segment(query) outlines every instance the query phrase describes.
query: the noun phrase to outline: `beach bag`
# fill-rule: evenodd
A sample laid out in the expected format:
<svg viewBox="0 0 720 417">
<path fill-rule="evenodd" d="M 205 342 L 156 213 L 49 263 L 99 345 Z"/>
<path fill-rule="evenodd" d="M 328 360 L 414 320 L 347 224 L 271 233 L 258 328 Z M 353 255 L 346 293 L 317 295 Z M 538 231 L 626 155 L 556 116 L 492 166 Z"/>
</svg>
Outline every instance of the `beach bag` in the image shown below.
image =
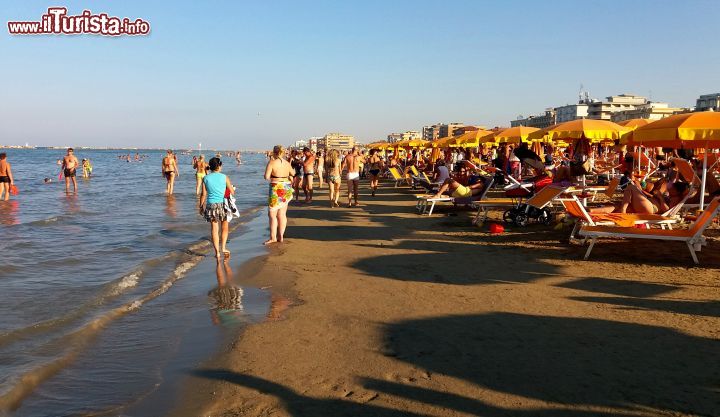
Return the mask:
<svg viewBox="0 0 720 417">
<path fill-rule="evenodd" d="M 223 202 L 223 209 L 225 210 L 228 222 L 233 218 L 239 218 L 239 210 L 237 209 L 236 202 L 234 196 L 226 191 L 226 197 Z"/>
<path fill-rule="evenodd" d="M 11 185 L 9 190 L 11 195 L 15 196 L 19 194 L 19 190 L 15 184 Z"/>
</svg>

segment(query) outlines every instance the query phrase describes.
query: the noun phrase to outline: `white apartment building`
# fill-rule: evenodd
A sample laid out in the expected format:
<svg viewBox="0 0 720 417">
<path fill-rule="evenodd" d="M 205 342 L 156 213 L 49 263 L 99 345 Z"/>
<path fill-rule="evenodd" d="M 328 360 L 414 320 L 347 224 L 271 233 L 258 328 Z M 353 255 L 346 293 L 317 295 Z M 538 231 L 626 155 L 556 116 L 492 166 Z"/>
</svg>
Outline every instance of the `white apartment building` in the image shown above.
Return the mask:
<svg viewBox="0 0 720 417">
<path fill-rule="evenodd" d="M 649 102 L 647 98 L 641 96 L 637 96 L 629 94 L 621 94 L 619 95 L 606 97 L 606 101 L 591 101 L 588 106 L 588 119 L 606 120 L 611 121 L 613 113 L 623 111 L 632 110 L 639 106 L 645 105 Z"/>
<path fill-rule="evenodd" d="M 543 115 L 532 115 L 527 117 L 523 117 L 519 116 L 517 119 L 510 122 L 510 126 L 513 127 L 521 126 L 538 128 L 542 129 L 551 126 L 555 124 L 557 115 L 556 109 L 552 108 L 548 108 Z"/>
<path fill-rule="evenodd" d="M 687 111 L 685 108 L 680 108 L 670 107 L 668 103 L 658 102 L 650 102 L 643 105 L 637 106 L 633 109 L 629 110 L 617 111 L 611 115 L 611 121 L 616 122 L 616 123 L 632 119 L 641 119 L 658 120 L 671 115 Z"/>
<path fill-rule="evenodd" d="M 557 107 L 555 108 L 556 114 L 556 123 L 561 123 L 578 119 L 588 118 L 588 111 L 589 105 L 586 103 L 579 103 L 577 104 L 573 104 Z"/>
</svg>

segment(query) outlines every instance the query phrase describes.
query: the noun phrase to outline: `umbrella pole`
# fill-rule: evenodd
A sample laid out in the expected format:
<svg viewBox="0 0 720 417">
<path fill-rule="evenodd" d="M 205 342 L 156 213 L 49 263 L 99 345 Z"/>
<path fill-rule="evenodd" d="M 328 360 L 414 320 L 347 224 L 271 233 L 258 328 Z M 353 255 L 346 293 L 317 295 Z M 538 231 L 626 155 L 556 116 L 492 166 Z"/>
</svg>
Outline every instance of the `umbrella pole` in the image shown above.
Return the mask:
<svg viewBox="0 0 720 417">
<path fill-rule="evenodd" d="M 702 175 L 700 195 L 700 210 L 704 210 L 705 187 L 707 174 L 707 154 L 709 150 L 707 147 L 708 145 L 706 142 L 706 146 L 704 154 Z"/>
</svg>

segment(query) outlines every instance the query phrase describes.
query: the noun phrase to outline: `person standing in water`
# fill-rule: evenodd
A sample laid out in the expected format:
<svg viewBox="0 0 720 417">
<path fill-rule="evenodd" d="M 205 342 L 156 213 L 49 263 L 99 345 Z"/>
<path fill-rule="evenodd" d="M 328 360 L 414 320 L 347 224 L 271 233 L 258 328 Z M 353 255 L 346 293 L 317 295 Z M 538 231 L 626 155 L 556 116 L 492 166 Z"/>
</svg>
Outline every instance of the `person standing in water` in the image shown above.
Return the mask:
<svg viewBox="0 0 720 417">
<path fill-rule="evenodd" d="M 84 178 L 88 178 L 91 176 L 92 172 L 92 167 L 91 163 L 89 159 L 82 159 L 82 163 L 83 175 Z"/>
<path fill-rule="evenodd" d="M 69 192 L 69 187 L 71 181 L 73 185 L 73 191 L 77 194 L 77 188 L 76 171 L 79 164 L 78 160 L 74 154 L 74 148 L 68 148 L 67 153 L 63 158 L 61 165 L 65 179 L 65 187 L 66 193 Z"/>
<path fill-rule="evenodd" d="M 202 190 L 203 179 L 207 173 L 208 166 L 204 159 L 204 155 L 200 155 L 193 164 L 193 168 L 196 169 L 196 195 L 200 195 Z"/>
<path fill-rule="evenodd" d="M 7 156 L 4 152 L 0 154 L 0 200 L 8 201 L 10 196 L 10 190 L 14 182 L 11 166 L 7 161 Z"/>
<path fill-rule="evenodd" d="M 174 182 L 176 178 L 179 174 L 177 163 L 172 150 L 167 150 L 167 154 L 162 161 L 162 173 L 165 178 L 167 182 L 166 189 L 166 194 L 172 195 L 174 188 Z"/>
<path fill-rule="evenodd" d="M 273 149 L 271 157 L 267 164 L 264 176 L 265 180 L 269 181 L 268 211 L 270 231 L 270 238 L 263 243 L 266 245 L 278 242 L 283 242 L 284 238 L 284 234 L 287 224 L 287 210 L 289 202 L 293 199 L 293 189 L 291 178 L 297 174 L 289 162 L 283 159 L 284 149 L 281 145 L 276 145 Z"/>
<path fill-rule="evenodd" d="M 372 191 L 372 195 L 374 198 L 378 186 L 379 180 L 379 176 L 381 171 L 384 167 L 384 163 L 377 153 L 378 151 L 377 149 L 373 149 L 369 151 L 368 166 L 368 172 L 370 176 L 370 183 Z"/>
<path fill-rule="evenodd" d="M 230 251 L 226 249 L 226 244 L 229 231 L 228 217 L 224 205 L 226 190 L 229 190 L 229 193 L 234 195 L 234 189 L 227 175 L 221 173 L 222 163 L 219 158 L 211 158 L 208 164 L 211 172 L 203 177 L 202 185 L 202 192 L 200 196 L 199 208 L 204 217 L 211 225 L 211 237 L 217 261 L 221 262 L 221 253 L 226 259 L 230 259 Z"/>
<path fill-rule="evenodd" d="M 315 173 L 316 157 L 309 148 L 305 147 L 303 151 L 304 156 L 303 167 L 304 176 L 303 189 L 305 196 L 305 203 L 311 203 L 313 195 L 313 184 Z"/>
<path fill-rule="evenodd" d="M 357 148 L 353 147 L 350 153 L 348 153 L 342 163 L 342 170 L 347 171 L 348 201 L 348 207 L 357 206 L 359 205 L 358 196 L 360 162 L 360 158 L 357 152 Z M 352 201 L 353 196 L 355 201 L 353 205 Z"/>
<path fill-rule="evenodd" d="M 341 164 L 339 151 L 336 149 L 331 149 L 327 154 L 325 158 L 325 170 L 327 174 L 327 178 L 329 190 L 330 206 L 333 207 L 339 207 L 338 201 L 340 196 L 341 176 L 340 168 Z"/>
</svg>

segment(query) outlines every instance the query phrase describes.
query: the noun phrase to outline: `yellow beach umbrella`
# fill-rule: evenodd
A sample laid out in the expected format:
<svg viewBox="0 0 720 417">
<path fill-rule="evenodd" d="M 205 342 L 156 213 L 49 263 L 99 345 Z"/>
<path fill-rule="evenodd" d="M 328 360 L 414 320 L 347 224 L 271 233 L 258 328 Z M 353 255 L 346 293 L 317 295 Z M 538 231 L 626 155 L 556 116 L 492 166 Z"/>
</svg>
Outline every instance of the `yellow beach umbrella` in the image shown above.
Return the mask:
<svg viewBox="0 0 720 417">
<path fill-rule="evenodd" d="M 633 135 L 633 140 L 640 142 L 647 146 L 678 148 L 715 148 L 720 147 L 720 113 L 710 111 L 706 112 L 687 113 L 674 115 L 651 123 L 636 129 Z"/>
<path fill-rule="evenodd" d="M 449 136 L 430 142 L 429 142 L 428 146 L 430 146 L 434 148 L 446 148 L 450 146 L 450 141 L 451 141 L 455 139 L 455 137 Z"/>
<path fill-rule="evenodd" d="M 589 119 L 578 119 L 558 124 L 558 125 L 547 129 L 546 134 L 550 140 L 575 139 L 579 139 L 583 138 L 588 140 L 592 143 L 601 142 L 607 140 L 621 139 L 622 134 L 630 130 L 630 129 L 608 121 Z"/>
<path fill-rule="evenodd" d="M 720 113 L 709 111 L 703 112 L 677 114 L 654 122 L 636 129 L 633 135 L 633 140 L 646 146 L 678 148 L 720 148 Z M 703 169 L 700 194 L 700 209 L 704 209 L 704 202 L 705 184 L 707 176 L 707 150 L 703 159 Z"/>
<path fill-rule="evenodd" d="M 422 139 L 409 139 L 411 140 L 406 140 L 394 143 L 393 146 L 397 147 L 408 148 L 418 148 L 425 147 L 425 145 L 429 142 Z"/>
<path fill-rule="evenodd" d="M 552 129 L 558 126 L 560 124 L 555 124 L 550 126 L 536 131 L 528 134 L 526 140 L 533 141 L 549 141 L 548 132 Z"/>
<path fill-rule="evenodd" d="M 494 133 L 494 138 L 496 142 L 501 143 L 517 143 L 529 141 L 528 138 L 529 135 L 535 132 L 540 131 L 540 129 L 531 127 L 521 126 L 517 126 Z"/>
<path fill-rule="evenodd" d="M 652 123 L 652 120 L 648 119 L 631 119 L 624 121 L 617 123 L 624 127 L 632 129 L 622 135 L 620 140 L 620 144 L 627 145 L 637 145 L 634 141 L 634 131 L 638 128 Z"/>
<path fill-rule="evenodd" d="M 448 144 L 452 147 L 479 147 L 482 142 L 482 138 L 493 134 L 493 132 L 485 130 L 480 129 L 466 132 L 459 136 L 452 139 Z"/>
</svg>

